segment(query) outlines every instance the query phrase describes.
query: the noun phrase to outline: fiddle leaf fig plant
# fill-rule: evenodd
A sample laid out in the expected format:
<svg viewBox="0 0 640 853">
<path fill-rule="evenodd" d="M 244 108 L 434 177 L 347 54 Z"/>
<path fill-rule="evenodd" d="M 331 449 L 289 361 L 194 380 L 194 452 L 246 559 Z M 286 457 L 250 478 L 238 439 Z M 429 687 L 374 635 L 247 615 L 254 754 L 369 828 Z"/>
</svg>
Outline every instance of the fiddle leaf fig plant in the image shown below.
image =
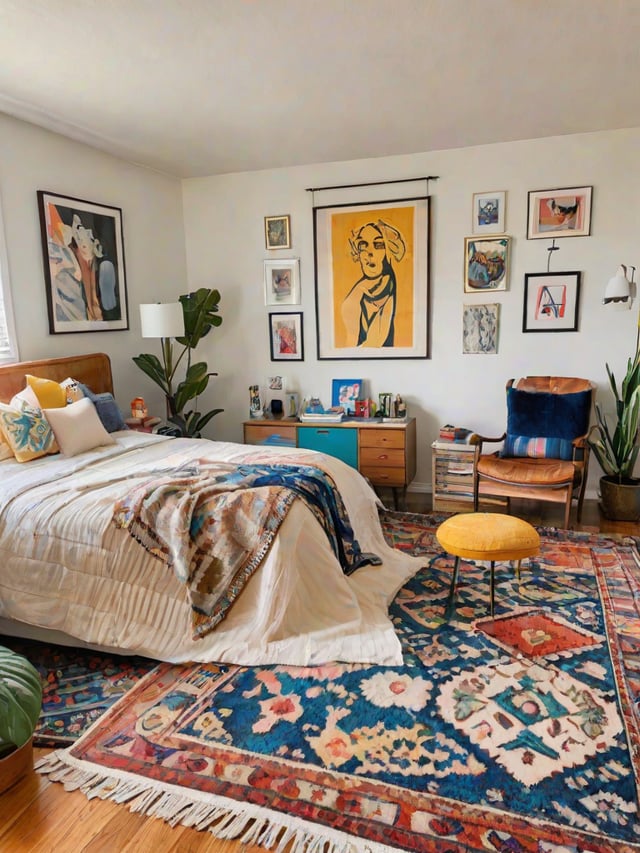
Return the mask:
<svg viewBox="0 0 640 853">
<path fill-rule="evenodd" d="M 210 377 L 218 374 L 209 370 L 206 362 L 192 362 L 192 352 L 213 327 L 221 326 L 222 318 L 219 314 L 220 293 L 217 289 L 201 288 L 194 292 L 178 297 L 183 309 L 185 334 L 174 341 L 183 348 L 176 357 L 172 340 L 168 338 L 162 338 L 162 361 L 152 354 L 141 354 L 132 358 L 137 366 L 163 390 L 167 401 L 168 420 L 178 428 L 183 436 L 200 437 L 203 429 L 213 417 L 225 410 L 216 408 L 203 413 L 198 409 L 198 399 L 207 388 Z M 185 376 L 175 384 L 176 372 L 186 354 Z"/>
<path fill-rule="evenodd" d="M 590 438 L 589 443 L 599 463 L 606 475 L 615 478 L 620 484 L 634 480 L 634 468 L 639 451 L 638 436 L 640 425 L 640 349 L 637 345 L 634 359 L 628 358 L 626 373 L 619 388 L 614 374 L 607 363 L 606 367 L 607 373 L 615 401 L 616 415 L 615 425 L 612 431 L 600 404 L 596 403 L 596 424 L 593 431 L 597 438 Z"/>
<path fill-rule="evenodd" d="M 42 704 L 42 686 L 39 674 L 33 665 L 24 657 L 0 645 L 0 757 L 22 746 L 29 741 L 36 727 Z"/>
</svg>

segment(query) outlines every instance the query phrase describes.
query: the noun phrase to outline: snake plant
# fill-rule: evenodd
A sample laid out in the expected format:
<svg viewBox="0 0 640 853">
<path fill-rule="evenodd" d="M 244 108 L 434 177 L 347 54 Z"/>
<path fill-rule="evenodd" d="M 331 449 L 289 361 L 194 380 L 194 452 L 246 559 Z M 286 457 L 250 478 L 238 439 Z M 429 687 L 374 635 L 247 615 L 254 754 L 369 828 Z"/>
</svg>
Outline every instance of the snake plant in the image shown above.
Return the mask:
<svg viewBox="0 0 640 853">
<path fill-rule="evenodd" d="M 33 665 L 24 657 L 0 645 L 0 757 L 22 746 L 30 740 L 40 714 L 42 702 L 42 687 L 39 674 Z"/>
<path fill-rule="evenodd" d="M 607 363 L 606 368 L 609 381 L 615 399 L 616 415 L 615 425 L 612 431 L 600 404 L 596 403 L 596 424 L 592 433 L 598 438 L 590 438 L 589 443 L 604 473 L 620 483 L 634 481 L 634 468 L 638 454 L 638 435 L 640 423 L 640 349 L 637 345 L 634 358 L 628 358 L 626 373 L 619 388 L 614 374 Z"/>
</svg>

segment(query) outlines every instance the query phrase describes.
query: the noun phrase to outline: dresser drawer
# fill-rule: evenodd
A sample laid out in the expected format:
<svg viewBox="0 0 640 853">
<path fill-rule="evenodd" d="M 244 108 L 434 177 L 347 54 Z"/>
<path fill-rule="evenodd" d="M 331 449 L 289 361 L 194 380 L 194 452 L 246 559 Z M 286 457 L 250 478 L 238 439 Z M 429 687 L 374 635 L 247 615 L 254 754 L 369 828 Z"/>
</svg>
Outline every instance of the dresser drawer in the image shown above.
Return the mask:
<svg viewBox="0 0 640 853">
<path fill-rule="evenodd" d="M 363 428 L 360 432 L 360 447 L 371 447 L 379 449 L 384 448 L 396 448 L 403 449 L 405 446 L 405 430 L 401 429 L 367 428 Z"/>
<path fill-rule="evenodd" d="M 365 465 L 361 464 L 360 471 L 373 485 L 390 486 L 405 486 L 405 471 L 404 467 L 399 468 L 393 467 L 385 467 L 378 465 Z"/>
<path fill-rule="evenodd" d="M 372 447 L 360 447 L 360 466 L 398 467 L 404 470 L 405 464 L 405 456 L 404 449 Z"/>
<path fill-rule="evenodd" d="M 353 468 L 358 468 L 358 446 L 357 429 L 310 426 L 297 426 L 297 439 L 298 447 L 322 452 L 340 459 Z"/>
<path fill-rule="evenodd" d="M 264 444 L 279 445 L 296 447 L 296 424 L 286 425 L 274 423 L 257 425 L 249 424 L 244 424 L 244 444 Z"/>
</svg>

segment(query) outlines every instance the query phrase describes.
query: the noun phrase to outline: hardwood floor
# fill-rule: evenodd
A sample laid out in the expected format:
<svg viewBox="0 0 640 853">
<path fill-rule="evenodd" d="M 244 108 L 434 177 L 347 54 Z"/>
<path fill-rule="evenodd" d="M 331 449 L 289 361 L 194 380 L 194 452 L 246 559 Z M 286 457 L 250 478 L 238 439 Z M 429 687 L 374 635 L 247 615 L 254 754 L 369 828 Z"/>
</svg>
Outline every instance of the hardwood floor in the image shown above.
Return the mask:
<svg viewBox="0 0 640 853">
<path fill-rule="evenodd" d="M 162 820 L 129 813 L 128 807 L 107 801 L 89 800 L 80 792 L 66 792 L 62 786 L 34 773 L 18 783 L 0 798 L 0 850 L 4 853 L 121 853 L 264 853 L 264 848 L 228 841 L 217 841 L 210 833 L 182 827 L 172 828 Z M 585 501 L 581 525 L 575 524 L 575 508 L 573 528 L 613 534 L 640 536 L 640 523 L 612 522 L 602 516 L 596 501 Z M 562 525 L 563 509 L 553 505 L 513 501 L 512 512 L 536 525 L 557 526 Z M 409 512 L 427 512 L 430 508 L 430 496 L 410 492 L 407 499 Z M 38 749 L 36 756 L 46 754 L 47 750 Z"/>
</svg>

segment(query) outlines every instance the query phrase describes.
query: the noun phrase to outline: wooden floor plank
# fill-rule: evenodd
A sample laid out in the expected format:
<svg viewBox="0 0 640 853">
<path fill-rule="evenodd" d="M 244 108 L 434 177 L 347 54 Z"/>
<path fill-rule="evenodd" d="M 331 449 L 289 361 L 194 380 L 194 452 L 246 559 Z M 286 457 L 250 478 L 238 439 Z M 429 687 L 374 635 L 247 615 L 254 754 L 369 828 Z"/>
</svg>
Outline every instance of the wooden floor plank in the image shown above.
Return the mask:
<svg viewBox="0 0 640 853">
<path fill-rule="evenodd" d="M 162 820 L 130 813 L 127 806 L 99 800 L 89 800 L 80 792 L 67 792 L 61 784 L 52 782 L 34 773 L 20 781 L 0 798 L 0 852 L 5 853 L 261 853 L 263 848 L 234 841 L 218 841 L 211 833 L 184 827 L 172 828 Z M 574 528 L 612 534 L 640 536 L 640 524 L 610 521 L 602 517 L 596 501 L 586 501 L 581 525 L 575 524 L 575 508 L 573 512 Z M 513 501 L 511 511 L 538 526 L 563 526 L 562 509 L 550 504 Z M 430 498 L 426 495 L 411 493 L 407 496 L 409 512 L 424 512 L 429 510 Z M 40 749 L 35 751 L 37 758 L 49 751 Z"/>
</svg>

